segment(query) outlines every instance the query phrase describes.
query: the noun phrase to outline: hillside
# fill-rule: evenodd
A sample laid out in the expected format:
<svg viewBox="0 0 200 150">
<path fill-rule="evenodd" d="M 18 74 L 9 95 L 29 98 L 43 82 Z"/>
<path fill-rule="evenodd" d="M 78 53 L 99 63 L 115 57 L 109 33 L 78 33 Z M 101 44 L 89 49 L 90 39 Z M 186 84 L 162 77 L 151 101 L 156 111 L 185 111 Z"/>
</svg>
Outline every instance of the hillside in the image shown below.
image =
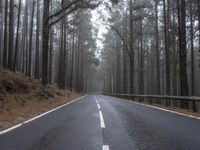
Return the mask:
<svg viewBox="0 0 200 150">
<path fill-rule="evenodd" d="M 0 130 L 4 129 L 20 122 L 21 122 L 48 110 L 55 107 L 65 103 L 76 98 L 80 96 L 80 94 L 78 94 L 71 92 L 67 90 L 65 91 L 61 90 L 55 85 L 49 85 L 46 87 L 43 86 L 40 81 L 30 77 L 28 77 L 21 73 L 17 72 L 15 73 L 4 68 L 0 67 Z"/>
</svg>

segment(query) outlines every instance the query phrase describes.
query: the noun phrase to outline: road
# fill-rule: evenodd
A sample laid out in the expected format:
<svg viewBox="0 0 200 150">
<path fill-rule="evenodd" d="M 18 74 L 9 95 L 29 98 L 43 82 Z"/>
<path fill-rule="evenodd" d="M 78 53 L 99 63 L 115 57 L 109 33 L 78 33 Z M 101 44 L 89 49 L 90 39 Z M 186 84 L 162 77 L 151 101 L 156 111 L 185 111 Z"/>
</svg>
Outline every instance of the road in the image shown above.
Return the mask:
<svg viewBox="0 0 200 150">
<path fill-rule="evenodd" d="M 35 120 L 25 124 L 7 133 L 0 135 L 0 149 L 3 150 L 200 150 L 200 120 L 187 117 L 156 109 L 133 103 L 125 100 L 101 95 L 88 95 L 73 103 L 72 103 L 45 115 Z"/>
</svg>

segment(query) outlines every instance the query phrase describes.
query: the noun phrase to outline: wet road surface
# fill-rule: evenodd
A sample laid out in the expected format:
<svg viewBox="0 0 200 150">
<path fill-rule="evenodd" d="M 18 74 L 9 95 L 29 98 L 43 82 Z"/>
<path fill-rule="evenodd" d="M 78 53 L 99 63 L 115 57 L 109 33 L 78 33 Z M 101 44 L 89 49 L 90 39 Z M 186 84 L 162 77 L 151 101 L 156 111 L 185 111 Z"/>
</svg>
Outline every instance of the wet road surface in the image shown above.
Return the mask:
<svg viewBox="0 0 200 150">
<path fill-rule="evenodd" d="M 88 95 L 83 98 L 48 114 L 11 131 L 7 133 L 0 135 L 0 150 L 200 150 L 200 120 L 187 117 L 140 105 L 125 100 L 107 96 L 99 95 Z"/>
</svg>

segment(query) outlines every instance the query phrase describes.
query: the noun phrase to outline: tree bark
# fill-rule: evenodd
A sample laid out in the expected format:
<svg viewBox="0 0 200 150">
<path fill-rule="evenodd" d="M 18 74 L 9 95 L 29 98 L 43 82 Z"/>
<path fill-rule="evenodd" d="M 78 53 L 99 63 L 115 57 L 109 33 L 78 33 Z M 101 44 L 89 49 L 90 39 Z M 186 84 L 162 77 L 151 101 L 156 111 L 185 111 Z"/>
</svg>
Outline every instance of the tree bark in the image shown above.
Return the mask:
<svg viewBox="0 0 200 150">
<path fill-rule="evenodd" d="M 18 8 L 19 6 L 18 11 L 18 15 L 17 28 L 16 39 L 15 44 L 15 48 L 14 61 L 13 68 L 15 72 L 16 70 L 17 63 L 18 53 L 18 45 L 19 41 L 18 43 L 19 39 L 18 41 L 19 37 L 19 32 L 20 22 L 21 8 L 21 0 L 19 0 Z"/>
<path fill-rule="evenodd" d="M 39 54 L 40 50 L 40 31 L 39 33 L 40 27 L 40 2 L 39 4 L 40 0 L 37 0 L 37 22 L 36 27 L 37 25 L 36 34 L 36 48 L 35 63 L 35 78 L 38 79 L 39 79 L 40 75 L 40 71 L 39 67 L 41 66 L 39 66 L 40 62 L 40 58 L 39 60 L 40 56 L 40 52 Z"/>
<path fill-rule="evenodd" d="M 4 30 L 4 41 L 3 56 L 3 66 L 6 67 L 7 67 L 7 59 L 8 51 L 7 46 L 8 42 L 7 44 L 8 40 L 7 42 L 7 22 L 8 18 L 7 20 L 8 12 L 8 0 L 5 0 L 5 10 L 4 23 L 4 27 L 5 25 Z"/>
<path fill-rule="evenodd" d="M 32 41 L 33 31 L 33 27 L 34 19 L 33 21 L 34 17 L 34 12 L 35 0 L 33 0 L 32 3 L 32 7 L 31 18 L 30 27 L 29 42 L 29 63 L 28 72 L 28 76 L 31 76 L 32 74 Z"/>
<path fill-rule="evenodd" d="M 180 64 L 179 62 L 180 68 L 180 78 L 181 92 L 181 96 L 188 96 L 188 89 L 187 72 L 187 68 L 186 70 L 187 65 L 186 61 L 187 57 L 186 50 L 186 17 L 185 4 L 185 0 L 178 0 L 178 8 L 179 16 L 178 14 L 179 30 L 179 58 Z"/>
<path fill-rule="evenodd" d="M 170 53 L 168 39 L 168 27 L 167 22 L 166 7 L 166 2 L 167 1 L 163 0 L 163 5 L 164 21 L 164 33 L 165 49 L 165 63 L 166 79 L 166 83 L 165 81 L 166 87 L 166 95 L 170 95 L 170 85 L 171 87 L 170 82 L 171 82 L 170 75 Z"/>
<path fill-rule="evenodd" d="M 130 10 L 130 19 L 129 17 L 130 21 L 130 26 L 129 24 L 130 32 L 130 39 L 129 43 L 130 57 L 130 75 L 129 73 L 130 79 L 130 89 L 129 93 L 132 94 L 134 93 L 134 56 L 133 41 L 133 9 L 132 4 L 133 6 L 133 0 L 130 0 L 129 4 Z"/>
<path fill-rule="evenodd" d="M 192 2 L 190 2 L 190 36 L 191 50 L 191 95 L 194 96 L 194 77 L 195 79 L 194 74 L 194 40 L 193 25 L 193 13 L 192 6 Z"/>
<path fill-rule="evenodd" d="M 12 70 L 13 68 L 13 58 L 14 42 L 14 0 L 10 0 L 10 6 L 9 21 L 9 40 L 8 55 L 8 68 Z"/>
<path fill-rule="evenodd" d="M 159 39 L 158 24 L 158 0 L 155 0 L 155 27 L 156 35 L 155 33 L 156 45 L 156 80 L 157 78 L 156 87 L 156 94 L 160 95 L 161 94 L 160 83 L 160 59 L 159 44 Z"/>
<path fill-rule="evenodd" d="M 43 42 L 42 48 L 43 46 L 42 51 L 42 83 L 45 85 L 49 84 L 48 83 L 48 55 L 49 39 L 49 21 L 48 23 L 49 12 L 50 0 L 44 0 L 43 18 L 43 35 L 42 44 Z"/>
</svg>

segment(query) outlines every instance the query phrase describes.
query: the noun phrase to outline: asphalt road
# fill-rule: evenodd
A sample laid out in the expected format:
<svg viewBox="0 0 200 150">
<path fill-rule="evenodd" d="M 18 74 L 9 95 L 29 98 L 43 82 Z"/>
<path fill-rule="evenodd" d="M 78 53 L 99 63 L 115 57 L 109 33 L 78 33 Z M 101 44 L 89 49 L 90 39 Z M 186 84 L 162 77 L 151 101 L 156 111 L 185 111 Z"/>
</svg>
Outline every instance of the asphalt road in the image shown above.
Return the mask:
<svg viewBox="0 0 200 150">
<path fill-rule="evenodd" d="M 111 97 L 99 95 L 88 95 L 83 98 L 75 102 L 61 108 L 11 131 L 7 133 L 0 135 L 0 150 L 103 150 L 179 150 L 200 150 L 200 120 L 191 118 L 152 108 Z"/>
</svg>

